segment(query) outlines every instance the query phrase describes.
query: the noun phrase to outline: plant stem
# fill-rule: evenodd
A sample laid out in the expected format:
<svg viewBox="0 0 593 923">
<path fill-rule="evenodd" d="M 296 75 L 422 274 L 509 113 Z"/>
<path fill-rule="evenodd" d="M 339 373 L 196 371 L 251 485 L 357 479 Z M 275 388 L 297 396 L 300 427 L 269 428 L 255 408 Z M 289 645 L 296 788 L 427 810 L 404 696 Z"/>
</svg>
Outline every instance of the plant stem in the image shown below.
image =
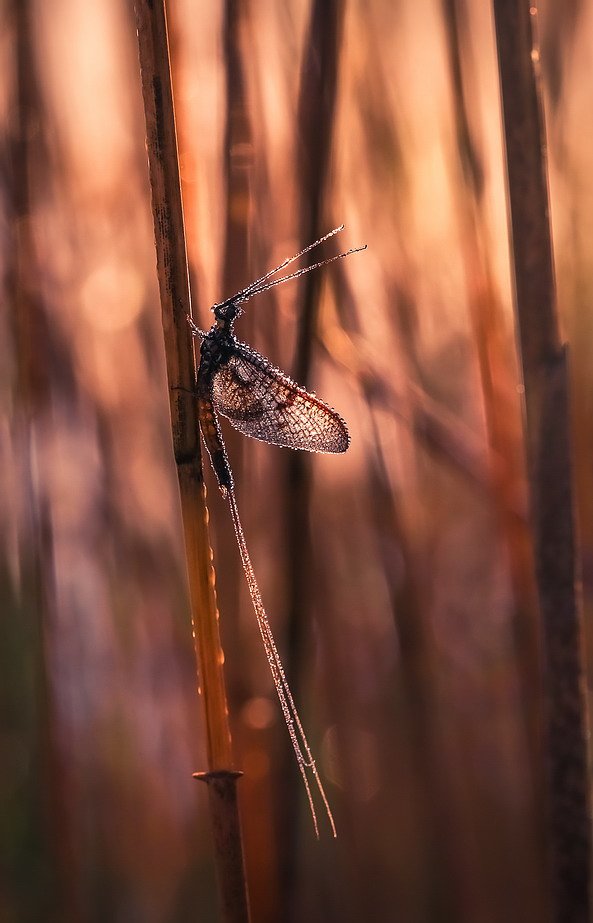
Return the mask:
<svg viewBox="0 0 593 923">
<path fill-rule="evenodd" d="M 586 709 L 583 687 L 580 602 L 577 591 L 577 545 L 574 520 L 567 363 L 567 350 L 560 340 L 556 308 L 551 234 L 549 225 L 544 126 L 533 34 L 534 12 L 529 0 L 495 0 L 494 8 L 504 120 L 517 319 L 524 380 L 531 514 L 533 527 L 543 655 L 544 735 L 547 767 L 547 833 L 555 919 L 567 923 L 589 920 L 590 817 Z"/>
<path fill-rule="evenodd" d="M 136 0 L 139 53 L 145 113 L 155 238 L 172 421 L 173 448 L 178 472 L 189 582 L 194 641 L 205 710 L 208 752 L 208 772 L 195 775 L 208 783 L 217 876 L 221 899 L 222 919 L 227 923 L 245 923 L 249 918 L 247 892 L 236 789 L 238 773 L 232 769 L 232 752 L 212 566 L 195 399 L 191 393 L 195 386 L 195 368 L 192 339 L 186 316 L 191 312 L 187 261 L 177 151 L 164 0 Z"/>
</svg>

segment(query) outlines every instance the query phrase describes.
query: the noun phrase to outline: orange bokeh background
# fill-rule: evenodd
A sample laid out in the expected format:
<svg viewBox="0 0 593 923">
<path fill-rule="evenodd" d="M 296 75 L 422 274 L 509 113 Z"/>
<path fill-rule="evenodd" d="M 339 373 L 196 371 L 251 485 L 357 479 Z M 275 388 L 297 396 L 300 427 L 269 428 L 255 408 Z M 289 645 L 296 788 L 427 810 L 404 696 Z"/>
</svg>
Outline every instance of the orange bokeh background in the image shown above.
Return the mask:
<svg viewBox="0 0 593 923">
<path fill-rule="evenodd" d="M 510 283 L 503 151 L 496 54 L 490 5 L 477 0 L 457 2 L 456 42 L 451 41 L 450 2 L 372 0 L 327 4 L 321 28 L 336 30 L 330 67 L 336 78 L 331 118 L 303 119 L 303 69 L 313 43 L 309 2 L 169 0 L 168 11 L 180 163 L 194 314 L 201 327 L 210 325 L 209 307 L 303 246 L 314 224 L 320 234 L 344 222 L 341 249 L 366 243 L 369 249 L 319 273 L 314 328 L 303 355 L 304 283 L 286 284 L 249 303 L 236 333 L 292 375 L 305 361 L 307 383 L 347 419 L 353 442 L 346 456 L 301 458 L 225 430 L 246 537 L 272 624 L 327 784 L 340 836 L 315 841 L 240 568 L 230 518 L 209 470 L 206 474 L 236 763 L 246 774 L 240 785 L 245 845 L 254 921 L 378 921 L 479 923 L 541 921 L 547 893 L 539 846 L 540 816 L 529 735 L 539 688 L 531 684 L 519 638 L 532 599 L 521 396 Z M 1 182 L 1 437 L 2 740 L 0 917 L 4 920 L 208 921 L 217 919 L 206 793 L 191 777 L 205 766 L 204 732 L 194 664 L 176 475 L 172 454 L 134 10 L 121 0 L 4 0 L 0 5 L 0 128 L 6 169 Z M 571 358 L 574 447 L 586 628 L 591 620 L 593 584 L 592 377 L 593 132 L 593 3 L 581 0 L 556 7 L 541 3 L 539 22 L 559 311 Z M 463 111 L 473 144 L 473 183 L 457 127 Z M 230 66 L 224 31 L 234 27 L 241 80 Z M 309 204 L 304 176 L 317 185 L 317 214 Z M 462 95 L 452 78 L 455 61 L 461 66 Z"/>
</svg>

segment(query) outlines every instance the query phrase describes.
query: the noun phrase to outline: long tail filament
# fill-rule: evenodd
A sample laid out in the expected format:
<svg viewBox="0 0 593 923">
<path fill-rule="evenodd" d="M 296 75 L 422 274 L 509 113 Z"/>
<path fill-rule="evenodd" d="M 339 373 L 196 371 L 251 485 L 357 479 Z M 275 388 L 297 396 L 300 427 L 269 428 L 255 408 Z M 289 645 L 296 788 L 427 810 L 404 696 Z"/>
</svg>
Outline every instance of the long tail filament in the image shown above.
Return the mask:
<svg viewBox="0 0 593 923">
<path fill-rule="evenodd" d="M 244 571 L 257 621 L 271 673 L 306 791 L 316 836 L 320 838 L 317 817 L 309 781 L 308 770 L 314 778 L 330 824 L 333 836 L 337 836 L 334 819 L 289 686 L 263 603 L 249 554 L 240 520 L 235 494 L 233 490 L 227 492 L 235 532 Z"/>
</svg>

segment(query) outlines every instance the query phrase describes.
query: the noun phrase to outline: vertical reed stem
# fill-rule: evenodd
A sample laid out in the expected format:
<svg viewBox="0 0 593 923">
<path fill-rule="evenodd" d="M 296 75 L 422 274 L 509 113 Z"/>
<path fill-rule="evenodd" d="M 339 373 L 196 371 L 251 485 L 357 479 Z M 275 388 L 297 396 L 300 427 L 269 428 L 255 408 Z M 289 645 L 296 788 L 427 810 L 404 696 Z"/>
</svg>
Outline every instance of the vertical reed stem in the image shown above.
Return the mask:
<svg viewBox="0 0 593 923">
<path fill-rule="evenodd" d="M 299 219 L 301 246 L 320 237 L 324 202 L 326 193 L 335 113 L 341 31 L 344 9 L 343 0 L 314 0 L 311 6 L 301 68 L 297 119 Z M 307 576 L 313 572 L 309 522 L 312 480 L 310 460 L 305 452 L 291 453 L 287 461 L 287 490 L 285 515 L 287 539 L 286 573 L 288 608 L 286 648 L 288 652 L 288 672 L 292 679 L 296 699 L 300 699 L 302 661 L 305 654 L 305 640 L 311 616 L 310 598 L 302 589 L 307 586 Z M 296 335 L 296 346 L 292 372 L 296 380 L 306 385 L 309 381 L 318 314 L 322 275 L 314 272 L 305 277 Z M 282 775 L 292 787 L 292 796 L 284 799 L 282 807 L 282 832 L 279 864 L 283 893 L 294 894 L 297 870 L 294 862 L 297 819 L 296 777 L 285 766 Z M 289 909 L 288 921 L 293 920 L 295 911 Z"/>
<path fill-rule="evenodd" d="M 549 219 L 544 126 L 533 34 L 534 9 L 528 0 L 495 0 L 494 6 L 505 133 L 516 306 L 524 381 L 531 512 L 534 537 L 543 657 L 544 734 L 547 766 L 547 833 L 555 919 L 564 923 L 586 923 L 590 912 L 590 814 L 585 701 L 583 683 L 580 602 L 577 591 L 577 548 L 574 520 L 567 363 L 567 352 L 560 340 L 556 310 L 552 247 Z"/>
<path fill-rule="evenodd" d="M 232 770 L 232 753 L 214 584 L 195 400 L 191 392 L 195 384 L 195 369 L 192 339 L 187 322 L 191 309 L 172 93 L 164 0 L 136 0 L 139 54 L 145 114 L 156 249 L 171 409 L 173 445 L 179 481 L 190 592 L 193 632 L 205 711 L 208 749 L 208 772 L 195 774 L 208 784 L 215 857 L 223 920 L 227 923 L 244 923 L 249 920 L 248 902 L 236 789 L 238 773 Z"/>
<path fill-rule="evenodd" d="M 60 621 L 55 575 L 54 515 L 45 475 L 39 473 L 39 454 L 54 406 L 72 396 L 59 393 L 61 381 L 70 380 L 69 353 L 53 328 L 44 285 L 44 271 L 36 243 L 35 217 L 51 196 L 53 166 L 47 142 L 47 117 L 35 41 L 35 14 L 31 0 L 16 0 L 4 5 L 4 25 L 14 50 L 13 102 L 2 141 L 3 184 L 2 221 L 6 236 L 3 250 L 6 323 L 14 344 L 13 391 L 11 395 L 10 440 L 17 453 L 22 504 L 18 534 L 19 585 L 12 614 L 5 603 L 3 647 L 17 662 L 9 668 L 21 677 L 14 689 L 19 701 L 16 711 L 2 694 L 2 711 L 14 740 L 25 744 L 10 797 L 12 816 L 27 816 L 29 849 L 5 850 L 14 836 L 15 826 L 4 814 L 2 856 L 11 856 L 0 889 L 7 897 L 5 914 L 52 917 L 77 922 L 83 919 L 81 896 L 80 840 L 74 817 L 76 800 L 71 787 L 71 761 L 62 726 L 60 698 L 51 668 L 56 628 Z M 11 904 L 9 881 L 15 873 L 20 891 L 16 905 Z M 11 724 L 19 714 L 18 733 Z M 48 182 L 41 185 L 35 179 L 41 175 Z"/>
</svg>

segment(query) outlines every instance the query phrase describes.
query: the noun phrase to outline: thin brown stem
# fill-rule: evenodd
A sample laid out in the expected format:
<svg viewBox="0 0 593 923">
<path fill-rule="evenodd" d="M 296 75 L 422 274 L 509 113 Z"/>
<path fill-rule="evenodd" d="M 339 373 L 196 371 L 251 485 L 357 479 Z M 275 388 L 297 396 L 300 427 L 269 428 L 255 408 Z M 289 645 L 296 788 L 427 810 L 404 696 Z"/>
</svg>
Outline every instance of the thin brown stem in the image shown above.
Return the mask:
<svg viewBox="0 0 593 923">
<path fill-rule="evenodd" d="M 18 684 L 19 714 L 26 715 L 28 710 L 22 703 L 29 701 L 30 720 L 21 729 L 30 749 L 23 764 L 28 767 L 13 789 L 18 798 L 11 810 L 26 812 L 31 836 L 45 867 L 42 887 L 35 875 L 35 865 L 27 864 L 28 916 L 49 915 L 76 923 L 83 918 L 80 883 L 80 841 L 74 816 L 75 798 L 71 792 L 72 762 L 60 723 L 59 691 L 52 667 L 56 629 L 61 617 L 56 586 L 54 516 L 46 478 L 39 475 L 39 450 L 58 391 L 71 372 L 68 353 L 58 332 L 53 327 L 43 284 L 43 269 L 36 244 L 34 218 L 51 193 L 36 183 L 34 177 L 51 175 L 52 164 L 47 141 L 47 117 L 39 76 L 39 64 L 35 49 L 35 16 L 30 0 L 15 0 L 5 8 L 5 26 L 14 39 L 14 104 L 10 111 L 9 131 L 3 137 L 0 157 L 6 170 L 2 221 L 9 234 L 5 246 L 5 309 L 14 350 L 14 370 L 10 438 L 17 454 L 23 504 L 18 534 L 20 585 L 16 594 L 14 614 L 9 618 L 11 641 L 22 654 L 22 662 L 11 667 L 22 673 Z M 3 705 L 3 712 L 10 714 L 10 706 Z"/>
<path fill-rule="evenodd" d="M 583 682 L 580 603 L 576 570 L 577 546 L 574 520 L 570 424 L 566 349 L 560 340 L 556 304 L 551 236 L 549 223 L 544 124 L 538 73 L 538 55 L 533 33 L 535 10 L 528 0 L 495 0 L 494 6 L 505 133 L 517 318 L 524 380 L 531 511 L 540 612 L 543 665 L 544 730 L 547 762 L 547 833 L 556 921 L 588 921 L 590 916 L 590 805 L 586 730 L 587 724 Z"/>
<path fill-rule="evenodd" d="M 206 719 L 209 772 L 196 775 L 208 783 L 216 865 L 223 920 L 244 923 L 249 915 L 236 790 L 237 773 L 232 769 L 232 753 L 212 565 L 195 401 L 191 393 L 195 383 L 195 369 L 191 332 L 186 319 L 191 309 L 172 93 L 164 0 L 136 0 L 140 65 L 145 112 L 156 249 L 171 409 L 173 445 L 179 481 L 190 592 L 193 631 Z"/>
<path fill-rule="evenodd" d="M 543 788 L 541 700 L 539 695 L 541 667 L 532 539 L 529 521 L 516 514 L 516 503 L 522 501 L 526 490 L 525 458 L 520 425 L 520 407 L 515 395 L 516 373 L 506 340 L 502 305 L 496 287 L 489 245 L 485 212 L 483 153 L 473 119 L 468 88 L 475 83 L 475 69 L 469 36 L 469 18 L 466 0 L 442 0 L 450 74 L 452 82 L 459 176 L 462 186 L 456 200 L 461 252 L 481 382 L 481 390 L 490 456 L 490 490 L 502 540 L 506 547 L 514 604 L 512 623 L 519 677 L 531 776 L 529 810 L 531 823 L 525 826 L 526 852 L 533 860 L 532 874 L 524 876 L 525 886 L 520 897 L 531 906 L 542 892 L 541 884 L 544 874 L 543 837 Z M 538 918 L 545 919 L 545 909 L 541 905 Z"/>
<path fill-rule="evenodd" d="M 337 93 L 338 67 L 344 9 L 342 0 L 316 0 L 311 6 L 301 68 L 297 118 L 298 170 L 297 178 L 300 204 L 299 226 L 303 244 L 320 237 L 330 158 Z M 300 665 L 305 653 L 305 644 L 310 616 L 310 600 L 303 590 L 314 570 L 310 549 L 309 515 L 311 492 L 311 463 L 304 453 L 294 453 L 288 458 L 286 515 L 287 545 L 286 574 L 288 593 L 288 621 L 286 646 L 289 653 L 288 671 L 294 685 L 296 698 L 300 699 L 301 675 Z M 295 355 L 292 370 L 296 380 L 306 385 L 310 376 L 318 314 L 319 298 L 322 274 L 311 272 L 304 280 L 298 318 Z M 285 803 L 282 813 L 282 850 L 279 863 L 284 893 L 294 893 L 296 872 L 292 855 L 297 827 L 294 791 L 292 797 Z"/>
</svg>

